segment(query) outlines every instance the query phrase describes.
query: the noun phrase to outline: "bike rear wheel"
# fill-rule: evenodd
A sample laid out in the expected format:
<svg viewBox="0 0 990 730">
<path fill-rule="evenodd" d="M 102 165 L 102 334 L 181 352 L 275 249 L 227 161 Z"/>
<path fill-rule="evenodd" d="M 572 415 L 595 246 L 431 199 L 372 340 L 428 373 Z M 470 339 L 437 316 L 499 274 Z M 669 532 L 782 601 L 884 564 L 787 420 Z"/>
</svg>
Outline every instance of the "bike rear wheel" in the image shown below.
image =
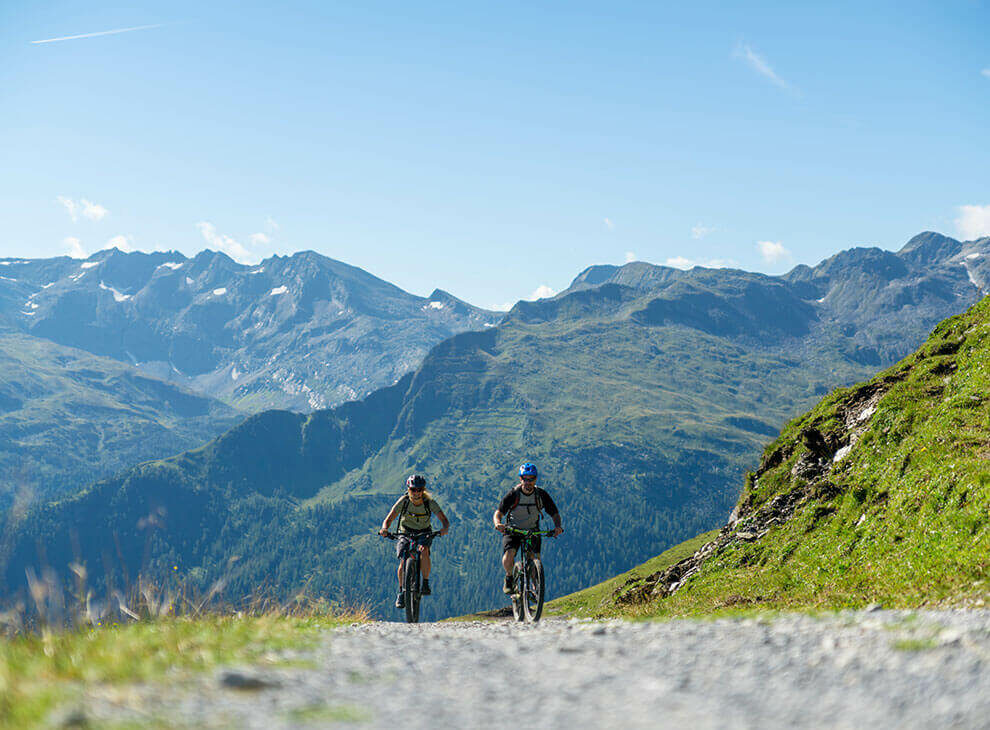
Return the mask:
<svg viewBox="0 0 990 730">
<path fill-rule="evenodd" d="M 525 586 L 525 575 L 522 564 L 515 562 L 513 569 L 513 591 L 511 595 L 511 600 L 514 619 L 518 621 L 525 621 L 525 614 L 522 597 Z"/>
<path fill-rule="evenodd" d="M 419 619 L 420 597 L 420 560 L 416 557 L 407 557 L 404 564 L 403 583 L 405 595 L 405 611 L 407 623 L 417 623 Z"/>
<path fill-rule="evenodd" d="M 524 583 L 524 589 L 521 593 L 521 601 L 525 620 L 529 622 L 538 622 L 541 616 L 544 604 L 544 594 L 545 588 L 543 567 L 540 558 L 535 558 L 527 562 L 528 574 Z"/>
</svg>

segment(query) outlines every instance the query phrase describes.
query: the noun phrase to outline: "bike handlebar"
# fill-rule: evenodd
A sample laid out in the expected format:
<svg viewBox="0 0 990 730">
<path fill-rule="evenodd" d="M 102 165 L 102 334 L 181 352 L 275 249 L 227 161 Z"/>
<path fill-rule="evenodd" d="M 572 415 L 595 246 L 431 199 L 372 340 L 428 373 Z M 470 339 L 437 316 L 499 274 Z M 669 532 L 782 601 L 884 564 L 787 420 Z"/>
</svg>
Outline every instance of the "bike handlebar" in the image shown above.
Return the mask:
<svg viewBox="0 0 990 730">
<path fill-rule="evenodd" d="M 411 537 L 428 538 L 434 538 L 442 535 L 442 531 L 432 531 L 427 534 L 412 535 Z M 395 540 L 399 537 L 401 533 L 386 532 L 383 536 L 388 539 Z"/>
<path fill-rule="evenodd" d="M 508 532 L 525 536 L 542 536 L 555 537 L 552 530 L 544 530 L 526 531 L 506 525 L 504 529 Z"/>
</svg>

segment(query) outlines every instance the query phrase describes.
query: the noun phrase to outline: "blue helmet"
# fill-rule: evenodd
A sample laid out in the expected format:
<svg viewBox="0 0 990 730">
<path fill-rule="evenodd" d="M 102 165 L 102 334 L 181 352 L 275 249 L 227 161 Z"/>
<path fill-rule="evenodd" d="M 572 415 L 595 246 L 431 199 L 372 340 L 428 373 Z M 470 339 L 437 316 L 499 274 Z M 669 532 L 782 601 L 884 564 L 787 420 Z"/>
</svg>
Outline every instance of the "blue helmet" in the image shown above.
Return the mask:
<svg viewBox="0 0 990 730">
<path fill-rule="evenodd" d="M 526 462 L 519 467 L 519 476 L 522 477 L 526 476 L 533 477 L 534 479 L 538 477 L 538 471 L 536 465 L 530 462 Z"/>
</svg>

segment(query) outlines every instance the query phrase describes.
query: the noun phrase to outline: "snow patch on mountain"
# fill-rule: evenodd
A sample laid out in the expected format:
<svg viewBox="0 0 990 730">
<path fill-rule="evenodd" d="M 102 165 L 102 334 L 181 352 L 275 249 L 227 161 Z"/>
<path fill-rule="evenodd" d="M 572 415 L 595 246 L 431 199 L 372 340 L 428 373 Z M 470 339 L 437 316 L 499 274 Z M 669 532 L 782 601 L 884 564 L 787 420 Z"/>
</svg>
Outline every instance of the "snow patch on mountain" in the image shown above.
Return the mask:
<svg viewBox="0 0 990 730">
<path fill-rule="evenodd" d="M 85 262 L 81 265 L 81 269 L 85 270 L 99 266 L 101 262 L 97 261 L 92 262 Z"/>
<path fill-rule="evenodd" d="M 272 289 L 269 293 L 269 296 L 274 296 L 284 294 L 288 291 L 287 287 L 283 285 Z"/>
<path fill-rule="evenodd" d="M 123 294 L 114 288 L 107 285 L 101 281 L 99 285 L 100 289 L 106 290 L 111 292 L 115 301 L 118 302 L 123 302 L 128 300 L 133 296 L 128 294 Z"/>
<path fill-rule="evenodd" d="M 172 270 L 176 270 L 180 268 L 185 265 L 185 262 L 165 262 L 161 264 L 156 268 L 168 268 Z"/>
<path fill-rule="evenodd" d="M 223 288 L 218 288 L 213 290 L 212 294 L 215 296 L 222 296 L 226 294 L 227 293 L 227 289 L 222 287 Z"/>
<path fill-rule="evenodd" d="M 424 311 L 426 308 L 437 310 L 443 310 L 446 305 L 442 302 L 433 301 L 428 303 L 429 304 L 423 307 Z"/>
</svg>

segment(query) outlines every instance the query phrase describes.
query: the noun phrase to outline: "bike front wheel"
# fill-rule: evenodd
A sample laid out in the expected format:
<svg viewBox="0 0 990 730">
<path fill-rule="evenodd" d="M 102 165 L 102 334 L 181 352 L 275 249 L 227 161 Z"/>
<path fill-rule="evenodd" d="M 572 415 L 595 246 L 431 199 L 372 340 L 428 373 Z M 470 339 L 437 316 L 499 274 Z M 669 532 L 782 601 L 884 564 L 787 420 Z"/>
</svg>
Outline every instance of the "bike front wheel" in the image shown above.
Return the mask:
<svg viewBox="0 0 990 730">
<path fill-rule="evenodd" d="M 405 611 L 407 623 L 416 623 L 419 621 L 420 595 L 420 564 L 418 559 L 414 557 L 408 557 L 405 561 L 403 579 L 403 586 L 405 594 Z"/>
<path fill-rule="evenodd" d="M 529 622 L 538 622 L 541 616 L 544 604 L 544 595 L 545 591 L 544 572 L 541 559 L 535 558 L 528 562 L 528 571 L 521 594 L 521 601 L 525 620 Z"/>
</svg>

